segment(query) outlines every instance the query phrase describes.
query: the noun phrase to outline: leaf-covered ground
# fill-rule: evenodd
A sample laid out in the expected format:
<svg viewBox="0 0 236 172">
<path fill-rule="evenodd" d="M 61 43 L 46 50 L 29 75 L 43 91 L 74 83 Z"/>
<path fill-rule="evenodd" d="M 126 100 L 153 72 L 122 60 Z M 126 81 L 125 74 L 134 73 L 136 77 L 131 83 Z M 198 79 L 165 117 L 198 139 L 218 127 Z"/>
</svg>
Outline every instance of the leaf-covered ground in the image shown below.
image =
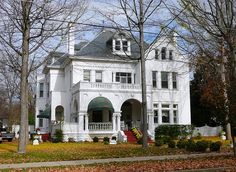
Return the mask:
<svg viewBox="0 0 236 172">
<path fill-rule="evenodd" d="M 147 172 L 170 171 L 174 171 L 192 169 L 217 168 L 216 167 L 222 168 L 221 169 L 222 171 L 226 171 L 228 172 L 233 171 L 231 172 L 236 171 L 236 158 L 232 157 L 216 157 L 212 158 L 201 158 L 195 159 L 179 160 L 175 160 L 153 161 L 138 162 L 128 163 L 117 163 L 101 164 L 86 166 L 77 166 L 65 167 L 43 168 L 26 169 L 12 170 L 9 171 L 26 171 L 31 172 L 33 171 L 40 172 L 44 171 L 49 172 L 58 172 L 62 171 L 69 172 L 75 172 L 79 171 L 84 172 L 113 172 L 115 171 L 120 172 L 124 171 L 125 172 Z M 232 167 L 230 168 L 227 167 Z"/>
</svg>

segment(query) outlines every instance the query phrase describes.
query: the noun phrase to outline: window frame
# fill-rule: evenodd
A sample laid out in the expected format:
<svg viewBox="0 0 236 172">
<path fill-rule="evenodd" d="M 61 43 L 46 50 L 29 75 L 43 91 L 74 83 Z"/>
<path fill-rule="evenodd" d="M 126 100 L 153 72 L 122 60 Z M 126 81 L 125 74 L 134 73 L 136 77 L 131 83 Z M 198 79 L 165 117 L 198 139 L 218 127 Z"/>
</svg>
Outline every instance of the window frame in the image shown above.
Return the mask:
<svg viewBox="0 0 236 172">
<path fill-rule="evenodd" d="M 161 52 L 161 58 L 162 60 L 166 60 L 167 59 L 166 54 L 166 49 L 167 51 L 166 47 L 162 47 Z"/>
<path fill-rule="evenodd" d="M 91 76 L 90 78 L 91 72 L 91 70 L 84 69 L 83 72 L 83 81 L 88 82 L 92 81 L 91 80 Z M 87 71 L 88 73 L 87 79 L 86 77 L 85 73 L 86 74 Z"/>
<path fill-rule="evenodd" d="M 95 82 L 103 83 L 102 82 L 103 78 L 102 73 L 103 75 L 103 71 L 99 70 L 96 70 L 95 73 Z M 99 79 L 97 78 L 97 74 L 100 74 L 101 75 L 101 79 Z"/>
<path fill-rule="evenodd" d="M 171 120 L 170 119 L 170 110 L 171 112 L 170 104 L 164 103 L 162 103 L 161 106 L 161 113 L 162 123 L 167 124 L 169 124 Z M 169 112 L 166 114 L 164 114 L 164 112 Z M 165 119 L 168 119 L 166 123 Z"/>
<path fill-rule="evenodd" d="M 174 51 L 173 50 L 169 50 L 169 60 L 173 60 L 174 54 L 173 53 Z"/>
<path fill-rule="evenodd" d="M 178 84 L 177 79 L 178 73 L 176 72 L 172 72 L 172 88 L 174 89 L 178 89 L 178 85 L 176 84 Z"/>
<path fill-rule="evenodd" d="M 161 88 L 164 89 L 168 89 L 169 87 L 169 72 L 162 71 L 161 74 Z M 166 74 L 166 77 L 162 75 Z M 167 78 L 166 79 L 166 80 L 163 79 Z"/>
<path fill-rule="evenodd" d="M 39 97 L 42 98 L 44 97 L 44 83 L 42 82 L 40 83 L 39 84 Z"/>
<path fill-rule="evenodd" d="M 158 103 L 154 103 L 153 106 L 153 118 L 154 124 L 158 124 L 159 118 L 158 120 L 159 116 L 159 112 Z"/>
<path fill-rule="evenodd" d="M 154 56 L 157 61 L 159 58 L 159 49 L 155 49 L 155 56 Z"/>
<path fill-rule="evenodd" d="M 118 83 L 128 84 L 132 84 L 132 73 L 126 72 L 116 72 L 115 75 L 115 81 Z"/>
<path fill-rule="evenodd" d="M 39 118 L 39 127 L 43 127 L 44 126 L 43 123 L 44 125 L 43 118 Z"/>
<path fill-rule="evenodd" d="M 178 123 L 178 104 L 173 104 L 173 109 L 172 107 L 173 111 L 173 123 L 176 124 Z"/>
<path fill-rule="evenodd" d="M 152 84 L 153 88 L 157 88 L 157 71 L 152 71 Z"/>
</svg>

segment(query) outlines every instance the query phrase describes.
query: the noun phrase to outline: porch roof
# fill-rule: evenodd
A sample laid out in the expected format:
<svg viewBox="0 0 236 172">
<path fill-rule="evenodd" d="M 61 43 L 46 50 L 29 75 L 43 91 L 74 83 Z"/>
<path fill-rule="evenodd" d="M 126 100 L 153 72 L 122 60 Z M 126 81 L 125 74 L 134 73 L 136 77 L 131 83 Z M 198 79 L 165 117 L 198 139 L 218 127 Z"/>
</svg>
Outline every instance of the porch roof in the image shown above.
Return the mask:
<svg viewBox="0 0 236 172">
<path fill-rule="evenodd" d="M 101 110 L 107 109 L 108 110 L 112 112 L 113 114 L 114 110 L 114 109 L 111 102 L 107 98 L 103 97 L 98 97 L 94 99 L 89 103 L 88 108 L 88 112 L 92 111 Z"/>
<path fill-rule="evenodd" d="M 50 108 L 46 108 L 45 110 L 38 115 L 37 114 L 37 118 L 45 118 L 49 119 L 50 117 L 51 111 L 50 113 Z"/>
</svg>

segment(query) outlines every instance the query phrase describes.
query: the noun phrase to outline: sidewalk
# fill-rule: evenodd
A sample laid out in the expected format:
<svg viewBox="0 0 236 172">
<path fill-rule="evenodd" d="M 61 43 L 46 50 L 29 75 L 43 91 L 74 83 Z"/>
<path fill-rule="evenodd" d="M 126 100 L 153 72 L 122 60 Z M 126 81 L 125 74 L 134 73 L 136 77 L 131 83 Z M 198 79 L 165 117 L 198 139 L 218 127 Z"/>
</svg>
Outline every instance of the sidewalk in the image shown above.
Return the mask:
<svg viewBox="0 0 236 172">
<path fill-rule="evenodd" d="M 37 162 L 29 163 L 9 164 L 0 164 L 0 169 L 16 169 L 28 168 L 47 167 L 66 166 L 86 165 L 91 164 L 111 163 L 112 162 L 126 162 L 145 161 L 154 160 L 152 161 L 160 160 L 181 159 L 196 158 L 207 157 L 226 156 L 231 156 L 234 154 L 228 153 L 202 153 L 200 154 L 194 154 L 174 155 L 157 156 L 137 157 L 118 158 L 100 159 L 82 160 L 68 161 L 64 161 L 44 162 Z"/>
</svg>

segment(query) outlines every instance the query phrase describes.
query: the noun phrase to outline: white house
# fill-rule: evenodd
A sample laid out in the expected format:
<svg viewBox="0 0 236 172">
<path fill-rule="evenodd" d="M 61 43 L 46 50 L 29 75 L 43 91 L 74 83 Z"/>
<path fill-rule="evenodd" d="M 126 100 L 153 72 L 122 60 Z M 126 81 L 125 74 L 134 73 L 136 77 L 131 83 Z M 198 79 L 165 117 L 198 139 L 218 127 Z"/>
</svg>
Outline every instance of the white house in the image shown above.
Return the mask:
<svg viewBox="0 0 236 172">
<path fill-rule="evenodd" d="M 36 128 L 40 128 L 41 133 L 53 133 L 57 127 L 63 130 L 65 141 L 72 138 L 78 141 L 90 140 L 93 136 L 110 136 L 120 134 L 124 136 L 123 130 L 127 130 L 133 127 L 141 128 L 142 121 L 141 106 L 142 95 L 141 94 L 141 79 L 140 64 L 138 46 L 128 33 L 111 30 L 103 30 L 90 42 L 82 42 L 75 44 L 73 32 L 70 33 L 69 38 L 68 53 L 50 53 L 51 59 L 45 66 L 42 75 L 37 76 L 36 121 Z M 153 137 L 155 127 L 161 124 L 190 124 L 190 101 L 189 78 L 189 67 L 187 61 L 179 54 L 174 37 L 170 38 L 161 38 L 152 45 L 145 44 L 146 48 L 146 67 L 148 122 L 148 134 Z"/>
</svg>

